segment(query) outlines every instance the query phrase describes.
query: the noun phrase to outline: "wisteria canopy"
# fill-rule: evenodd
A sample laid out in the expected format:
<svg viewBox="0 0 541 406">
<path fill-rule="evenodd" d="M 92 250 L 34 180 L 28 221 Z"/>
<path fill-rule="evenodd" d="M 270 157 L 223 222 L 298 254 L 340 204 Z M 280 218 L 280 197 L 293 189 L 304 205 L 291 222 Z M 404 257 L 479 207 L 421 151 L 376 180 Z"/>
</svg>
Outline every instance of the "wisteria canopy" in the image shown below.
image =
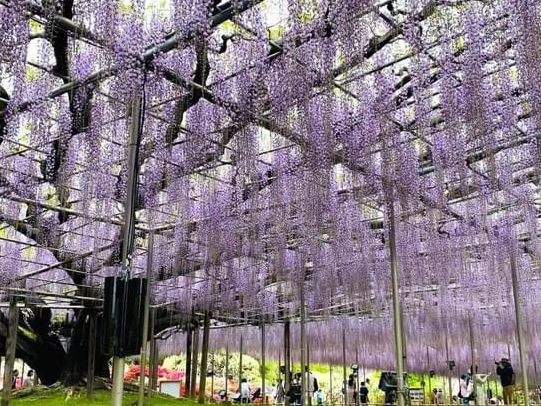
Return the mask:
<svg viewBox="0 0 541 406">
<path fill-rule="evenodd" d="M 389 247 L 389 213 L 395 221 L 400 290 L 410 370 L 427 368 L 425 354 L 440 363 L 430 369 L 445 368 L 445 340 L 453 356 L 464 368 L 470 361 L 469 324 L 473 327 L 479 362 L 487 367 L 511 348 L 516 355 L 514 305 L 511 286 L 511 265 L 516 265 L 531 370 L 541 352 L 539 204 L 541 152 L 541 2 L 527 0 L 0 0 L 0 289 L 5 301 L 10 293 L 26 298 L 27 327 L 37 335 L 20 337 L 20 353 L 34 364 L 44 351 L 33 344 L 57 346 L 50 318 L 71 308 L 71 334 L 80 330 L 86 310 L 101 305 L 104 277 L 119 274 L 128 181 L 128 154 L 133 100 L 143 95 L 142 140 L 136 145 L 139 175 L 131 274 L 143 276 L 148 265 L 153 269 L 152 303 L 158 310 L 157 331 L 176 325 L 208 309 L 217 324 L 277 324 L 267 330 L 275 357 L 281 345 L 280 323 L 299 320 L 300 292 L 304 292 L 312 357 L 323 362 L 340 359 L 339 331 L 347 329 L 350 348 L 358 344 L 365 366 L 392 367 L 391 274 Z M 216 347 L 237 340 L 233 330 L 217 329 L 211 340 Z M 146 264 L 151 234 L 153 262 Z"/>
</svg>

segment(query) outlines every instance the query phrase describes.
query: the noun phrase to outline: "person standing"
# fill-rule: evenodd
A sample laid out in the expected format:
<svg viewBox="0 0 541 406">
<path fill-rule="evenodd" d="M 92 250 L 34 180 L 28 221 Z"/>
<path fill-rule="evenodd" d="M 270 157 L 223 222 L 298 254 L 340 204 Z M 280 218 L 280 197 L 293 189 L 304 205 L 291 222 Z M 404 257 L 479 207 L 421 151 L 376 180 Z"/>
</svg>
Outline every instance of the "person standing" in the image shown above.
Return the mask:
<svg viewBox="0 0 541 406">
<path fill-rule="evenodd" d="M 315 394 L 316 405 L 319 406 L 323 406 L 323 405 L 325 401 L 325 396 L 321 388 L 318 388 Z"/>
<path fill-rule="evenodd" d="M 240 393 L 240 402 L 243 403 L 248 403 L 250 402 L 250 398 L 251 390 L 249 383 L 248 383 L 246 378 L 242 378 L 241 380 Z"/>
<path fill-rule="evenodd" d="M 369 391 L 367 387 L 365 381 L 361 382 L 359 390 L 360 400 L 361 405 L 365 406 L 369 403 L 369 399 L 368 394 L 369 396 Z"/>
<path fill-rule="evenodd" d="M 437 390 L 438 389 L 434 388 L 430 396 L 430 404 L 433 405 L 437 405 Z"/>
<path fill-rule="evenodd" d="M 308 367 L 306 365 L 305 367 L 305 372 L 301 380 L 305 377 L 306 377 L 306 384 L 305 389 L 307 393 L 306 394 L 306 399 L 309 401 L 305 404 L 311 404 L 311 400 L 313 399 L 315 392 L 319 389 L 317 381 L 314 375 L 310 372 Z"/>
<path fill-rule="evenodd" d="M 490 374 L 481 374 L 476 372 L 473 377 L 475 384 L 475 396 L 478 405 L 487 405 L 487 394 L 485 388 L 485 384 Z"/>
<path fill-rule="evenodd" d="M 515 377 L 514 371 L 511 365 L 508 358 L 502 358 L 500 362 L 496 362 L 497 367 L 496 372 L 500 379 L 503 390 L 503 398 L 504 404 L 508 405 L 514 403 Z"/>
<path fill-rule="evenodd" d="M 279 405 L 284 404 L 285 402 L 285 389 L 283 385 L 282 379 L 278 379 L 277 386 L 276 385 L 275 403 Z"/>
<path fill-rule="evenodd" d="M 465 374 L 460 377 L 459 386 L 460 384 L 459 396 L 462 405 L 468 405 L 471 399 L 473 391 L 473 385 L 472 380 L 470 375 L 465 375 Z"/>
<path fill-rule="evenodd" d="M 355 393 L 355 381 L 354 376 L 352 373 L 349 377 L 345 390 L 346 405 L 350 406 L 354 406 L 356 404 Z"/>
</svg>

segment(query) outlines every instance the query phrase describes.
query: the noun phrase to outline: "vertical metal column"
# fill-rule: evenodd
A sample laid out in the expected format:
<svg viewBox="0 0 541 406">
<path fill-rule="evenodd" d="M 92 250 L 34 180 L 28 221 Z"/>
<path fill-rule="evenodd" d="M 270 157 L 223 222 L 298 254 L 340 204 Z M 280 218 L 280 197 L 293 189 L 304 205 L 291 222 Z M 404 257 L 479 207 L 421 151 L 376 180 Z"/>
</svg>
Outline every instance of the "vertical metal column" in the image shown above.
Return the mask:
<svg viewBox="0 0 541 406">
<path fill-rule="evenodd" d="M 427 364 L 428 378 L 428 395 L 427 399 L 429 399 L 431 395 L 432 391 L 432 378 L 430 372 L 430 362 L 429 347 L 427 344 L 426 349 Z"/>
<path fill-rule="evenodd" d="M 192 350 L 192 336 L 193 334 L 192 329 L 192 325 L 191 321 L 187 323 L 186 332 L 186 352 L 185 375 L 185 383 L 184 381 L 185 389 L 185 396 L 190 396 L 191 380 L 191 376 Z"/>
<path fill-rule="evenodd" d="M 229 348 L 230 347 L 226 346 L 226 350 L 225 369 L 225 385 L 224 383 L 225 389 L 224 387 L 225 393 L 225 399 L 227 402 L 228 398 L 228 392 L 229 372 Z"/>
<path fill-rule="evenodd" d="M 529 387 L 526 356 L 527 348 L 525 343 L 524 330 L 521 305 L 520 302 L 520 297 L 517 266 L 515 253 L 511 247 L 510 264 L 511 268 L 512 286 L 515 312 L 516 324 L 516 331 L 519 350 L 519 354 L 522 377 L 522 382 L 524 397 L 524 405 L 529 406 L 530 402 L 529 395 Z"/>
<path fill-rule="evenodd" d="M 122 249 L 122 268 L 125 273 L 123 276 L 126 280 L 130 278 L 131 260 L 135 236 L 135 211 L 138 194 L 138 180 L 139 168 L 138 159 L 143 120 L 143 104 L 141 94 L 136 93 L 131 104 L 131 116 L 130 135 L 128 147 L 128 175 L 126 201 L 124 209 L 124 217 Z M 123 379 L 125 362 L 123 357 L 113 356 L 113 363 L 112 406 L 122 406 L 123 390 Z M 127 304 L 127 289 L 124 289 L 122 304 L 122 309 L 126 310 Z M 121 336 L 125 325 L 125 311 L 123 311 L 123 318 L 120 322 Z M 141 92 L 144 93 L 144 87 Z"/>
<path fill-rule="evenodd" d="M 17 306 L 16 297 L 10 294 L 9 301 L 9 309 L 8 318 L 9 322 L 8 329 L 8 333 L 6 343 L 6 355 L 5 360 L 3 380 L 2 401 L 1 406 L 8 406 L 10 401 L 12 388 L 12 381 L 13 377 L 12 374 L 14 366 L 16 350 L 19 315 L 19 311 Z"/>
<path fill-rule="evenodd" d="M 190 393 L 190 397 L 196 397 L 197 377 L 198 364 L 199 350 L 199 336 L 200 332 L 199 325 L 199 321 L 197 321 L 197 324 L 194 329 L 193 334 L 192 362 L 192 371 Z"/>
<path fill-rule="evenodd" d="M 401 308 L 399 284 L 398 265 L 396 243 L 395 217 L 394 204 L 391 193 L 388 193 L 387 200 L 389 228 L 389 244 L 391 268 L 392 288 L 393 318 L 394 323 L 395 351 L 397 375 L 397 402 L 398 406 L 405 406 L 404 379 L 404 354 L 403 356 L 404 344 L 402 326 Z"/>
<path fill-rule="evenodd" d="M 356 401 L 356 405 L 360 405 L 360 379 L 359 372 L 360 372 L 358 368 L 359 368 L 359 360 L 358 349 L 357 344 L 355 349 L 356 357 L 356 362 L 355 360 L 357 367 L 356 378 L 355 382 L 357 395 Z"/>
<path fill-rule="evenodd" d="M 243 372 L 243 338 L 242 333 L 240 337 L 239 350 L 239 368 L 238 383 L 238 387 L 239 393 L 241 388 L 241 383 Z"/>
<path fill-rule="evenodd" d="M 261 380 L 262 378 L 261 386 L 262 390 L 261 390 L 263 398 L 262 399 L 262 403 L 265 404 L 267 403 L 266 390 L 266 346 L 265 325 L 264 320 L 261 324 Z"/>
<path fill-rule="evenodd" d="M 332 406 L 333 402 L 333 371 L 332 364 L 329 364 L 329 383 L 330 381 L 329 388 L 329 402 Z"/>
<path fill-rule="evenodd" d="M 150 382 L 148 393 L 148 398 L 150 399 L 154 390 L 156 390 L 157 384 L 157 373 L 158 353 L 156 341 L 155 336 L 155 327 L 156 311 L 156 307 L 151 308 L 150 315 L 150 361 L 149 370 L 150 378 L 149 382 Z"/>
<path fill-rule="evenodd" d="M 209 339 L 210 337 L 210 313 L 208 310 L 205 312 L 203 334 L 203 339 L 201 353 L 200 381 L 198 402 L 201 404 L 205 404 L 206 386 L 206 382 L 208 366 Z"/>
<path fill-rule="evenodd" d="M 215 372 L 215 354 L 214 349 L 213 352 L 211 354 L 211 369 L 212 373 L 211 378 L 211 398 L 213 398 L 214 394 L 214 390 L 215 384 L 214 386 Z"/>
<path fill-rule="evenodd" d="M 300 292 L 300 344 L 301 366 L 301 406 L 307 405 L 306 398 L 307 400 L 307 377 L 308 375 L 305 370 L 306 368 L 306 353 L 305 318 L 305 311 L 304 280 L 304 276 L 301 281 Z M 304 270 L 304 264 L 303 267 Z"/>
<path fill-rule="evenodd" d="M 290 391 L 291 385 L 291 358 L 290 335 L 290 321 L 286 320 L 284 324 L 284 357 L 285 377 L 284 388 L 287 395 Z M 289 405 L 289 398 L 286 394 L 286 405 Z"/>
<path fill-rule="evenodd" d="M 142 342 L 140 354 L 140 372 L 139 383 L 138 406 L 144 406 L 145 384 L 145 372 L 147 353 L 149 322 L 150 301 L 151 291 L 151 283 L 153 259 L 154 233 L 151 231 L 148 236 L 147 261 L 146 268 L 147 290 L 144 306 L 143 321 Z"/>
<path fill-rule="evenodd" d="M 96 311 L 92 310 L 89 316 L 89 338 L 88 355 L 87 362 L 88 366 L 87 371 L 87 399 L 92 400 L 94 396 L 94 384 L 95 370 L 96 350 L 97 328 L 97 316 Z"/>
<path fill-rule="evenodd" d="M 448 389 L 449 405 L 453 404 L 452 385 L 451 376 L 451 372 L 449 355 L 448 334 L 448 326 L 446 326 L 445 333 L 445 343 L 446 355 L 448 370 Z"/>
<path fill-rule="evenodd" d="M 472 318 L 470 317 L 469 316 L 468 320 L 470 340 L 471 362 L 471 372 L 473 387 L 473 392 L 475 395 L 476 391 L 476 387 L 477 385 L 475 377 L 476 371 L 475 348 L 474 336 L 472 324 Z M 478 404 L 477 396 L 474 396 L 474 405 L 477 406 Z"/>
<path fill-rule="evenodd" d="M 313 380 L 311 383 L 310 380 L 311 376 L 310 375 L 311 370 L 310 365 L 311 365 L 310 358 L 310 343 L 308 339 L 306 341 L 306 357 L 307 379 L 307 393 L 311 396 L 307 396 L 309 406 L 312 406 L 313 401 L 313 397 L 314 393 L 309 388 L 313 386 Z"/>
<path fill-rule="evenodd" d="M 342 333 L 342 353 L 343 375 L 343 402 L 344 406 L 347 406 L 347 393 L 348 387 L 347 382 L 346 361 L 346 341 L 345 328 L 343 328 Z"/>
</svg>

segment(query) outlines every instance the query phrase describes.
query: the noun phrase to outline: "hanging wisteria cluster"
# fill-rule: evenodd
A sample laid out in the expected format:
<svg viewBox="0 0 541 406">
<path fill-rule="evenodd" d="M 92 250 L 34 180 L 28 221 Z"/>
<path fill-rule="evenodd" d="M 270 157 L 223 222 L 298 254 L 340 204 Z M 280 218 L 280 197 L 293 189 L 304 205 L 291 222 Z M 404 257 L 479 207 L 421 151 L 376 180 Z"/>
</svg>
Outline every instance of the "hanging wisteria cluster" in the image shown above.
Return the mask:
<svg viewBox="0 0 541 406">
<path fill-rule="evenodd" d="M 301 290 L 305 295 L 314 359 L 339 361 L 336 329 L 348 328 L 351 346 L 357 343 L 372 366 L 392 366 L 391 340 L 379 340 L 390 333 L 389 213 L 394 211 L 401 296 L 411 364 L 421 365 L 429 345 L 440 362 L 446 336 L 458 362 L 466 364 L 469 351 L 467 319 L 473 319 L 482 363 L 500 356 L 504 343 L 514 344 L 514 320 L 510 265 L 516 264 L 527 320 L 527 337 L 531 353 L 540 353 L 539 340 L 539 178 L 541 167 L 541 4 L 533 0 L 279 0 L 61 0 L 1 0 L 0 7 L 0 283 L 3 292 L 19 291 L 40 302 L 68 305 L 81 297 L 102 297 L 103 277 L 119 273 L 128 174 L 127 161 L 131 104 L 135 96 L 144 93 L 144 127 L 139 149 L 139 194 L 136 205 L 136 242 L 132 272 L 143 275 L 147 266 L 152 266 L 154 304 L 170 311 L 160 316 L 160 328 L 177 323 L 183 316 L 209 309 L 219 322 L 268 323 L 299 319 Z M 215 335 L 217 343 L 234 342 L 234 337 Z M 276 338 L 272 352 L 280 348 L 280 334 L 268 334 Z M 147 265 L 147 251 L 153 250 L 153 264 Z"/>
</svg>

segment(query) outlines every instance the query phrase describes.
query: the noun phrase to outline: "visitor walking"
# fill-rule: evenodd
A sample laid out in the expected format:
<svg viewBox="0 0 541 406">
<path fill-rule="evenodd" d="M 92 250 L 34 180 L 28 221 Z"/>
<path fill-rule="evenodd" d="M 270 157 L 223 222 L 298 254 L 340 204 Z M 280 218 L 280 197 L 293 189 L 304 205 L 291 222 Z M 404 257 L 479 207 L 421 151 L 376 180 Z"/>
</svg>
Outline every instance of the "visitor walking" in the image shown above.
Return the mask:
<svg viewBox="0 0 541 406">
<path fill-rule="evenodd" d="M 276 389 L 275 400 L 275 404 L 276 404 L 280 405 L 285 403 L 285 388 L 284 388 L 282 379 L 278 379 Z"/>
<path fill-rule="evenodd" d="M 353 374 L 351 374 L 347 382 L 344 395 L 345 395 L 346 405 L 347 405 L 351 406 L 356 404 L 355 378 Z"/>
<path fill-rule="evenodd" d="M 510 363 L 508 358 L 502 358 L 500 362 L 496 362 L 497 367 L 496 372 L 500 379 L 503 390 L 503 398 L 504 404 L 508 405 L 514 403 L 515 377 L 514 371 Z"/>
<path fill-rule="evenodd" d="M 294 376 L 288 392 L 287 395 L 289 402 L 290 405 L 300 405 L 301 403 L 301 392 L 300 373 L 296 373 Z"/>
<path fill-rule="evenodd" d="M 485 384 L 490 374 L 481 374 L 477 373 L 477 365 L 476 368 L 476 372 L 473 377 L 475 386 L 475 397 L 477 405 L 487 405 L 487 393 L 485 389 Z"/>
<path fill-rule="evenodd" d="M 470 375 L 463 374 L 460 378 L 459 384 L 460 388 L 459 391 L 458 396 L 461 400 L 461 405 L 468 405 L 472 398 L 473 390 L 473 382 Z"/>
<path fill-rule="evenodd" d="M 314 396 L 314 393 L 319 389 L 317 380 L 314 376 L 309 370 L 308 366 L 305 366 L 305 372 L 302 379 L 306 376 L 306 384 L 305 389 L 307 393 L 306 392 L 306 397 L 308 400 L 307 404 L 310 404 Z"/>
<path fill-rule="evenodd" d="M 430 396 L 430 404 L 433 405 L 437 405 L 437 393 L 438 393 L 436 388 L 434 388 Z"/>
<path fill-rule="evenodd" d="M 361 405 L 365 406 L 366 405 L 369 403 L 369 393 L 368 386 L 367 388 L 365 381 L 361 382 L 359 390 L 360 401 Z"/>
<path fill-rule="evenodd" d="M 241 380 L 240 393 L 240 402 L 243 403 L 248 403 L 250 402 L 250 398 L 251 390 L 249 383 L 248 383 L 246 378 L 242 378 Z"/>
<path fill-rule="evenodd" d="M 321 388 L 318 388 L 316 392 L 315 393 L 315 397 L 316 405 L 319 406 L 323 406 L 325 400 L 325 396 Z"/>
<path fill-rule="evenodd" d="M 443 391 L 441 388 L 438 388 L 436 396 L 436 401 L 438 405 L 442 405 L 446 403 L 445 402 Z"/>
</svg>

